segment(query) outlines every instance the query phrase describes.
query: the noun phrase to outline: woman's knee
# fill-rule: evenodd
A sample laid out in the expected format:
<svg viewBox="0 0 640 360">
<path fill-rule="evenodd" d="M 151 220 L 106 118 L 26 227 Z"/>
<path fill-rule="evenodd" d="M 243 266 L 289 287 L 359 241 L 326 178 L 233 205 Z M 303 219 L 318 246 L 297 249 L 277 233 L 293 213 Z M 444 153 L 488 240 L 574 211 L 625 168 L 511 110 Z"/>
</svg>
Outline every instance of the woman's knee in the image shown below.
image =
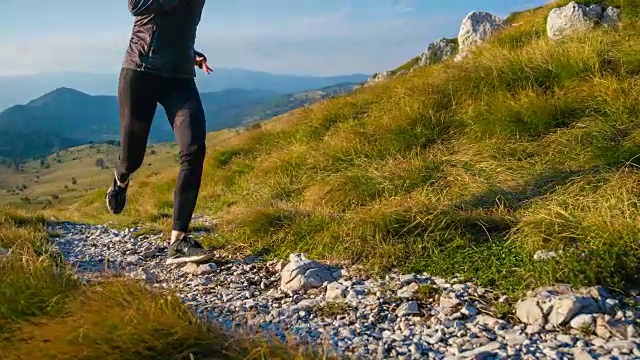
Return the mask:
<svg viewBox="0 0 640 360">
<path fill-rule="evenodd" d="M 198 143 L 180 151 L 180 159 L 181 165 L 186 166 L 199 166 L 201 167 L 204 162 L 205 157 L 206 153 L 206 147 L 204 143 Z"/>
</svg>

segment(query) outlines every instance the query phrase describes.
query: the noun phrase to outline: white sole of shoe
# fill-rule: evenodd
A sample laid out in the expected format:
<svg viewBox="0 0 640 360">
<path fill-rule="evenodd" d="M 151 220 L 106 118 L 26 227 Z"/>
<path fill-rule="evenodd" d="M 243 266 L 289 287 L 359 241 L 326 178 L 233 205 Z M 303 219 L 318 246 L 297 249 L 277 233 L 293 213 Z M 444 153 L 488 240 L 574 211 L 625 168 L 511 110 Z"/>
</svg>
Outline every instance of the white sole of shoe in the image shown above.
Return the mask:
<svg viewBox="0 0 640 360">
<path fill-rule="evenodd" d="M 192 262 L 198 262 L 208 260 L 214 257 L 214 254 L 206 254 L 204 255 L 195 256 L 189 257 L 185 257 L 171 258 L 166 260 L 166 264 L 168 265 L 173 264 L 178 264 Z"/>
</svg>

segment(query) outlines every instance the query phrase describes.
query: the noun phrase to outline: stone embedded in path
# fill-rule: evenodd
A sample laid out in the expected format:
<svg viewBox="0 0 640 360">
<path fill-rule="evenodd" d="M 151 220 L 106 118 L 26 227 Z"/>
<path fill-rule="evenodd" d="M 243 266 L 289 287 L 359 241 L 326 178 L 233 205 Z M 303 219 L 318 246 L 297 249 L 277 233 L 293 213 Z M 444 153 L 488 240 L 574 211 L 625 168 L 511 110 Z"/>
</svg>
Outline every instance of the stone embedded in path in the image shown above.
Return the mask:
<svg viewBox="0 0 640 360">
<path fill-rule="evenodd" d="M 500 350 L 503 346 L 502 344 L 496 341 L 497 342 L 492 342 L 485 345 L 469 351 L 461 353 L 458 358 L 463 359 L 489 359 L 494 356 L 496 351 Z"/>
<path fill-rule="evenodd" d="M 582 314 L 577 316 L 570 321 L 570 326 L 574 329 L 580 330 L 586 328 L 594 328 L 595 322 L 595 316 L 591 314 Z"/>
<path fill-rule="evenodd" d="M 135 271 L 129 274 L 131 275 L 128 275 L 134 279 L 141 280 L 142 280 L 146 282 L 154 283 L 158 281 L 158 278 L 156 274 L 150 271 L 143 268 L 140 268 Z"/>
<path fill-rule="evenodd" d="M 416 301 L 411 301 L 403 304 L 397 309 L 396 313 L 398 316 L 403 317 L 411 315 L 419 315 L 420 313 L 419 307 Z"/>
<path fill-rule="evenodd" d="M 305 292 L 312 289 L 321 287 L 324 282 L 332 282 L 334 279 L 328 266 L 311 260 L 307 259 L 305 254 L 290 254 L 290 261 L 283 269 L 281 273 L 281 289 L 290 293 L 297 291 Z"/>
<path fill-rule="evenodd" d="M 539 325 L 544 326 L 546 323 L 546 319 L 541 307 L 540 307 L 536 298 L 532 298 L 530 297 L 518 303 L 516 310 L 516 315 L 523 323 L 531 325 Z"/>
<path fill-rule="evenodd" d="M 400 276 L 400 283 L 404 286 L 408 285 L 414 282 L 415 282 L 416 278 L 415 274 L 408 274 Z"/>
<path fill-rule="evenodd" d="M 406 299 L 412 298 L 417 290 L 419 289 L 419 285 L 414 282 L 410 284 L 397 291 L 398 297 Z"/>
<path fill-rule="evenodd" d="M 475 308 L 468 305 L 467 305 L 463 307 L 460 312 L 465 316 L 470 317 L 476 316 L 478 314 L 478 310 Z"/>
<path fill-rule="evenodd" d="M 557 326 L 564 325 L 570 321 L 573 317 L 575 315 L 579 312 L 582 307 L 581 303 L 575 298 L 571 297 L 566 297 L 554 301 L 552 306 L 551 311 L 548 316 L 548 320 L 549 324 Z"/>
<path fill-rule="evenodd" d="M 463 304 L 462 303 L 461 301 L 454 297 L 448 296 L 443 296 L 440 298 L 439 305 L 440 303 L 440 308 L 445 309 L 455 309 Z"/>
<path fill-rule="evenodd" d="M 327 289 L 326 291 L 325 298 L 328 300 L 340 300 L 345 298 L 346 297 L 347 287 L 344 285 L 337 282 L 332 282 L 327 285 Z"/>
<path fill-rule="evenodd" d="M 608 312 L 612 306 L 606 304 L 616 303 L 616 300 L 610 298 L 610 293 L 606 289 L 601 286 L 595 286 L 584 289 L 581 293 L 585 296 L 593 299 L 595 303 L 594 305 L 598 307 L 597 309 L 593 308 L 591 312 L 596 313 L 594 312 L 603 311 Z"/>
<path fill-rule="evenodd" d="M 182 269 L 182 271 L 189 274 L 198 276 L 211 274 L 217 271 L 219 269 L 215 263 L 211 263 L 200 265 L 193 263 L 187 263 Z"/>
<path fill-rule="evenodd" d="M 631 352 L 635 349 L 638 348 L 636 343 L 633 342 L 628 340 L 612 340 L 614 341 L 610 341 L 605 344 L 605 348 L 609 350 L 613 350 L 615 349 L 622 350 L 626 352 Z"/>
<path fill-rule="evenodd" d="M 321 301 L 318 299 L 303 299 L 303 300 L 297 303 L 297 305 L 300 310 L 307 311 L 311 310 L 315 308 L 321 304 Z"/>
<path fill-rule="evenodd" d="M 607 321 L 604 316 L 598 316 L 596 319 L 595 332 L 597 336 L 601 338 L 606 340 L 612 337 L 612 333 L 609 328 Z"/>
<path fill-rule="evenodd" d="M 142 259 L 140 256 L 136 255 L 130 255 L 125 261 L 126 264 L 129 265 L 138 265 L 142 263 Z"/>
<path fill-rule="evenodd" d="M 278 260 L 278 261 L 275 265 L 274 270 L 279 273 L 283 270 L 286 264 L 287 263 L 283 260 Z"/>
<path fill-rule="evenodd" d="M 516 307 L 516 316 L 524 323 L 530 325 L 538 325 L 543 326 L 547 325 L 547 329 L 568 325 L 575 329 L 581 328 L 580 321 L 589 321 L 593 322 L 594 317 L 586 317 L 581 315 L 592 314 L 597 314 L 606 310 L 609 293 L 603 287 L 593 287 L 574 290 L 569 286 L 560 284 L 553 287 L 544 287 L 529 293 L 528 297 L 519 301 Z M 601 326 L 600 331 L 604 334 L 608 330 Z M 574 321 L 573 321 L 575 317 L 580 317 Z M 598 328 L 596 323 L 596 332 Z"/>
<path fill-rule="evenodd" d="M 593 360 L 594 358 L 586 351 L 580 348 L 575 348 L 573 351 L 574 359 L 577 360 Z"/>
<path fill-rule="evenodd" d="M 146 249 L 141 255 L 142 258 L 147 260 L 153 258 L 159 251 L 159 249 L 155 247 L 150 247 Z"/>
</svg>

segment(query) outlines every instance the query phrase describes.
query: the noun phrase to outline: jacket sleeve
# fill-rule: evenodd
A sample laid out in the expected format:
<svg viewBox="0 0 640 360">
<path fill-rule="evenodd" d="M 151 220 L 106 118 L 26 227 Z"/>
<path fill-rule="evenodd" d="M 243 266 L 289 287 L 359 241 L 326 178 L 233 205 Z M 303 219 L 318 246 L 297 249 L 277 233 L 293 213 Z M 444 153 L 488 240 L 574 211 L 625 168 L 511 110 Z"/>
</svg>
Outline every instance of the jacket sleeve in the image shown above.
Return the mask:
<svg viewBox="0 0 640 360">
<path fill-rule="evenodd" d="M 137 16 L 148 15 L 163 11 L 168 10 L 177 5 L 180 0 L 128 0 L 129 8 L 130 11 L 133 16 Z"/>
</svg>

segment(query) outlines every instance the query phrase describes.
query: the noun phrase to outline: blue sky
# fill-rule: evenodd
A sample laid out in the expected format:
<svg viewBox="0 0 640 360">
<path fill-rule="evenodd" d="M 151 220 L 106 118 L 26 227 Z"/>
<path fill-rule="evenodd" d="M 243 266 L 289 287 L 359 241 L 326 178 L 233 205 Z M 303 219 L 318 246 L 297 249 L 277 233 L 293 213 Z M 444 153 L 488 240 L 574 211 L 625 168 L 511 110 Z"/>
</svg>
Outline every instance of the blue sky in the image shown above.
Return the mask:
<svg viewBox="0 0 640 360">
<path fill-rule="evenodd" d="M 196 46 L 208 56 L 214 67 L 241 68 L 288 74 L 334 75 L 360 72 L 369 73 L 393 68 L 423 51 L 429 43 L 439 37 L 456 37 L 462 18 L 472 10 L 484 10 L 504 17 L 513 11 L 534 7 L 548 2 L 544 0 L 267 0 L 209 0 L 205 6 Z M 124 0 L 0 0 L 0 75 L 10 75 L 69 71 L 107 73 L 116 72 L 121 64 L 133 21 Z"/>
</svg>

